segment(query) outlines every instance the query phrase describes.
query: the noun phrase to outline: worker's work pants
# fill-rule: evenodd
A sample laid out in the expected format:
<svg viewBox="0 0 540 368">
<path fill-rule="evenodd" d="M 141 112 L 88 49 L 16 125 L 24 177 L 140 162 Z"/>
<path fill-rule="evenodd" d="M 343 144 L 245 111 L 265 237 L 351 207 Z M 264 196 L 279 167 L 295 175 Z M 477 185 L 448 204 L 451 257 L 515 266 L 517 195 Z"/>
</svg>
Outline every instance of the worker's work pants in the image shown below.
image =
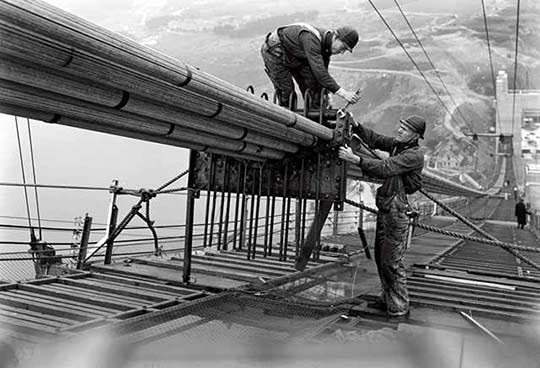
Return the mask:
<svg viewBox="0 0 540 368">
<path fill-rule="evenodd" d="M 387 209 L 379 209 L 377 220 L 375 246 L 375 259 L 381 283 L 383 300 L 386 304 L 388 314 L 395 316 L 406 314 L 409 310 L 409 298 L 407 289 L 405 268 L 403 262 L 406 248 L 408 225 L 408 218 L 406 214 L 406 204 L 404 204 L 396 197 L 389 202 Z"/>
<path fill-rule="evenodd" d="M 317 109 L 320 105 L 320 97 L 321 87 L 311 69 L 307 63 L 295 68 L 291 68 L 287 66 L 284 60 L 284 50 L 275 33 L 271 33 L 267 37 L 261 48 L 261 53 L 265 66 L 265 70 L 271 81 L 276 91 L 281 98 L 280 103 L 281 106 L 289 107 L 290 96 L 294 89 L 293 77 L 297 83 L 303 96 L 309 88 L 312 101 L 310 106 Z"/>
</svg>

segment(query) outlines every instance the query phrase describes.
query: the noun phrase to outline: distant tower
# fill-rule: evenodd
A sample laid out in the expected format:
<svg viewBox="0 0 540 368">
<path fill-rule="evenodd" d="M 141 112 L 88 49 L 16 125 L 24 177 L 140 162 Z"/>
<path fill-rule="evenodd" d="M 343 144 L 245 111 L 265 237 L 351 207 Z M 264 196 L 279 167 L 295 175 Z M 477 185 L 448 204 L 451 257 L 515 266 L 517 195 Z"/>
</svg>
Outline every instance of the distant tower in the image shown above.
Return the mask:
<svg viewBox="0 0 540 368">
<path fill-rule="evenodd" d="M 497 100 L 500 98 L 505 98 L 508 93 L 508 77 L 506 72 L 502 70 L 498 72 L 496 84 L 496 96 L 495 96 Z"/>
<path fill-rule="evenodd" d="M 497 129 L 501 129 L 496 133 L 513 134 L 512 143 L 513 151 L 512 159 L 514 163 L 514 173 L 519 187 L 524 187 L 525 181 L 525 176 L 524 163 L 522 159 L 521 132 L 523 123 L 525 118 L 531 118 L 535 116 L 540 116 L 540 92 L 535 90 L 509 90 L 508 85 L 508 77 L 506 71 L 499 71 L 497 76 L 496 87 L 496 94 L 497 110 L 499 118 Z"/>
</svg>

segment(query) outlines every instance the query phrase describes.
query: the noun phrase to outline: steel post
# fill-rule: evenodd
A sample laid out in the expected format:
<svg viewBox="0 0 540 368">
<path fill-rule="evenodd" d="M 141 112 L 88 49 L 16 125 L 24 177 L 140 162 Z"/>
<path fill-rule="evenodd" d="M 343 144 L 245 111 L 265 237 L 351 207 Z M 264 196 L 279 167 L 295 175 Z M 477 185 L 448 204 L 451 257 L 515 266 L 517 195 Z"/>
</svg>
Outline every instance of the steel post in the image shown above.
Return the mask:
<svg viewBox="0 0 540 368">
<path fill-rule="evenodd" d="M 186 208 L 185 238 L 184 249 L 183 274 L 182 279 L 184 283 L 189 283 L 191 274 L 191 263 L 192 255 L 193 237 L 194 215 L 194 207 L 195 197 L 193 189 L 188 189 Z"/>
<path fill-rule="evenodd" d="M 257 242 L 258 232 L 259 222 L 260 208 L 262 193 L 263 170 L 262 166 L 259 169 L 259 183 L 258 187 L 257 200 L 255 212 L 255 227 L 253 241 L 253 251 L 252 258 L 256 258 L 256 252 Z"/>
<path fill-rule="evenodd" d="M 118 208 L 116 205 L 117 197 L 118 195 L 115 189 L 117 188 L 118 184 L 118 180 L 113 180 L 111 188 L 112 188 L 111 198 L 109 206 L 106 231 L 105 236 L 108 240 L 106 244 L 105 260 L 104 261 L 105 264 L 110 264 L 112 256 L 114 244 L 114 239 L 110 237 L 116 230 L 117 219 L 118 213 Z"/>
<path fill-rule="evenodd" d="M 300 256 L 296 259 L 295 268 L 300 271 L 304 270 L 311 256 L 311 255 L 317 244 L 317 241 L 320 237 L 320 233 L 331 209 L 333 205 L 333 201 L 320 201 L 319 209 L 316 213 L 311 226 L 307 235 L 304 243 L 300 251 Z"/>
<path fill-rule="evenodd" d="M 93 219 L 86 214 L 83 227 L 78 257 L 77 265 L 77 269 L 82 269 L 84 265 L 84 261 L 86 258 L 91 228 L 92 221 Z"/>
</svg>

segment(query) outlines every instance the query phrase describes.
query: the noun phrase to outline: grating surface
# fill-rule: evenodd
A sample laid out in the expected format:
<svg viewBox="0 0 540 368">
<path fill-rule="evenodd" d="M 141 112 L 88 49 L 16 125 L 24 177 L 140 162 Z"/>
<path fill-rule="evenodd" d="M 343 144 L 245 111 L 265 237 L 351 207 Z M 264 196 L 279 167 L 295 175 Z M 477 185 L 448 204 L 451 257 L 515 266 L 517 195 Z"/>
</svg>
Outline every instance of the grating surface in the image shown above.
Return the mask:
<svg viewBox="0 0 540 368">
<path fill-rule="evenodd" d="M 0 285 L 0 329 L 3 334 L 19 340 L 31 342 L 70 331 L 71 332 L 87 329 L 134 316 L 148 314 L 161 309 L 179 304 L 205 296 L 206 294 L 199 291 L 129 278 L 93 273 L 81 273 L 68 276 L 40 279 L 28 282 Z"/>
<path fill-rule="evenodd" d="M 501 248 L 468 241 L 462 241 L 430 261 L 411 268 L 408 280 L 412 303 L 419 305 L 425 305 L 438 308 L 449 308 L 473 311 L 478 314 L 506 320 L 540 320 L 540 271 L 523 262 Z M 504 242 L 540 248 L 540 244 L 532 232 L 519 229 L 507 220 L 512 219 L 514 200 L 498 200 L 493 215 L 503 221 L 497 224 L 488 223 L 482 229 Z M 540 253 L 522 251 L 521 254 L 537 263 L 540 262 Z"/>
<path fill-rule="evenodd" d="M 511 320 L 515 321 L 532 320 L 540 322 L 540 282 L 515 279 L 505 279 L 467 273 L 417 268 L 412 271 L 407 280 L 412 303 L 417 306 L 427 306 L 444 309 L 456 309 L 471 312 L 475 315 L 480 315 L 503 320 Z"/>
</svg>

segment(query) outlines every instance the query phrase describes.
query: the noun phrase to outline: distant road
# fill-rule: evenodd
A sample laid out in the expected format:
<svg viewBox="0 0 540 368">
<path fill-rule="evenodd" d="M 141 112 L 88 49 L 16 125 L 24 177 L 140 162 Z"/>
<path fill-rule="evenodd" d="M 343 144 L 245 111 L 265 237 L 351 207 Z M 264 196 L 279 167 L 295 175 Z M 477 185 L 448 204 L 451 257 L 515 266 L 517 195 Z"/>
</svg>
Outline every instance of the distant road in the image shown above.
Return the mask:
<svg viewBox="0 0 540 368">
<path fill-rule="evenodd" d="M 373 69 L 357 68 L 338 66 L 331 64 L 329 68 L 332 69 L 341 70 L 351 72 L 373 73 L 376 74 L 396 74 L 410 77 L 414 78 L 419 79 L 425 82 L 421 75 L 415 72 L 403 71 L 384 69 Z M 473 95 L 480 99 L 485 99 L 489 97 L 480 95 L 476 92 L 472 91 L 466 87 L 462 87 L 451 84 L 445 81 L 447 87 L 450 91 L 454 97 L 458 95 L 465 96 L 469 95 Z M 436 87 L 444 88 L 442 83 L 440 81 L 432 71 L 424 71 L 424 73 L 431 84 Z M 429 87 L 426 83 L 426 87 L 429 88 Z"/>
<path fill-rule="evenodd" d="M 353 72 L 360 72 L 380 74 L 397 74 L 415 78 L 420 79 L 424 81 L 421 75 L 412 72 L 404 71 L 391 70 L 383 69 L 371 69 L 355 68 L 338 66 L 334 65 L 330 65 L 330 68 L 333 69 L 348 71 Z M 436 86 L 443 88 L 443 86 L 441 82 L 437 80 L 432 80 L 428 79 L 432 85 Z"/>
<path fill-rule="evenodd" d="M 388 52 L 387 53 L 376 56 L 369 57 L 365 58 L 351 60 L 339 61 L 332 61 L 333 66 L 334 65 L 339 65 L 357 63 L 383 58 L 388 58 L 386 57 L 392 56 L 403 53 L 402 50 L 398 50 L 394 51 Z"/>
<path fill-rule="evenodd" d="M 417 12 L 412 12 L 408 11 L 407 14 L 407 16 L 411 15 L 426 16 L 430 17 L 437 16 L 453 16 L 457 14 L 452 13 L 441 13 Z M 390 8 L 389 9 L 385 9 L 385 12 L 392 13 L 396 13 L 400 11 Z"/>
<path fill-rule="evenodd" d="M 408 10 L 407 15 L 414 15 L 431 17 L 436 16 L 453 16 L 457 14 L 451 13 L 440 13 L 432 12 L 434 13 L 428 12 L 409 11 Z M 354 13 L 371 14 L 372 12 L 371 7 L 369 10 L 359 9 L 353 9 L 345 7 L 344 10 L 348 13 Z M 399 11 L 398 10 L 388 7 L 390 8 L 385 8 L 379 10 L 386 12 L 384 13 L 396 13 Z"/>
<path fill-rule="evenodd" d="M 353 72 L 357 72 L 381 74 L 396 74 L 419 79 L 425 82 L 421 75 L 412 72 L 381 69 L 365 69 L 334 66 L 331 65 L 330 68 Z M 458 139 L 464 137 L 459 126 L 455 126 L 452 121 L 453 119 L 447 113 L 443 123 L 447 130 Z M 447 85 L 458 104 L 463 103 L 456 97 L 461 96 L 466 102 L 467 98 L 465 91 L 454 86 Z M 443 88 L 442 82 L 433 78 L 427 78 L 433 86 Z M 457 107 L 447 103 L 447 107 L 451 110 L 453 115 Z M 443 93 L 442 98 L 446 95 Z M 426 88 L 429 88 L 426 83 Z"/>
</svg>

